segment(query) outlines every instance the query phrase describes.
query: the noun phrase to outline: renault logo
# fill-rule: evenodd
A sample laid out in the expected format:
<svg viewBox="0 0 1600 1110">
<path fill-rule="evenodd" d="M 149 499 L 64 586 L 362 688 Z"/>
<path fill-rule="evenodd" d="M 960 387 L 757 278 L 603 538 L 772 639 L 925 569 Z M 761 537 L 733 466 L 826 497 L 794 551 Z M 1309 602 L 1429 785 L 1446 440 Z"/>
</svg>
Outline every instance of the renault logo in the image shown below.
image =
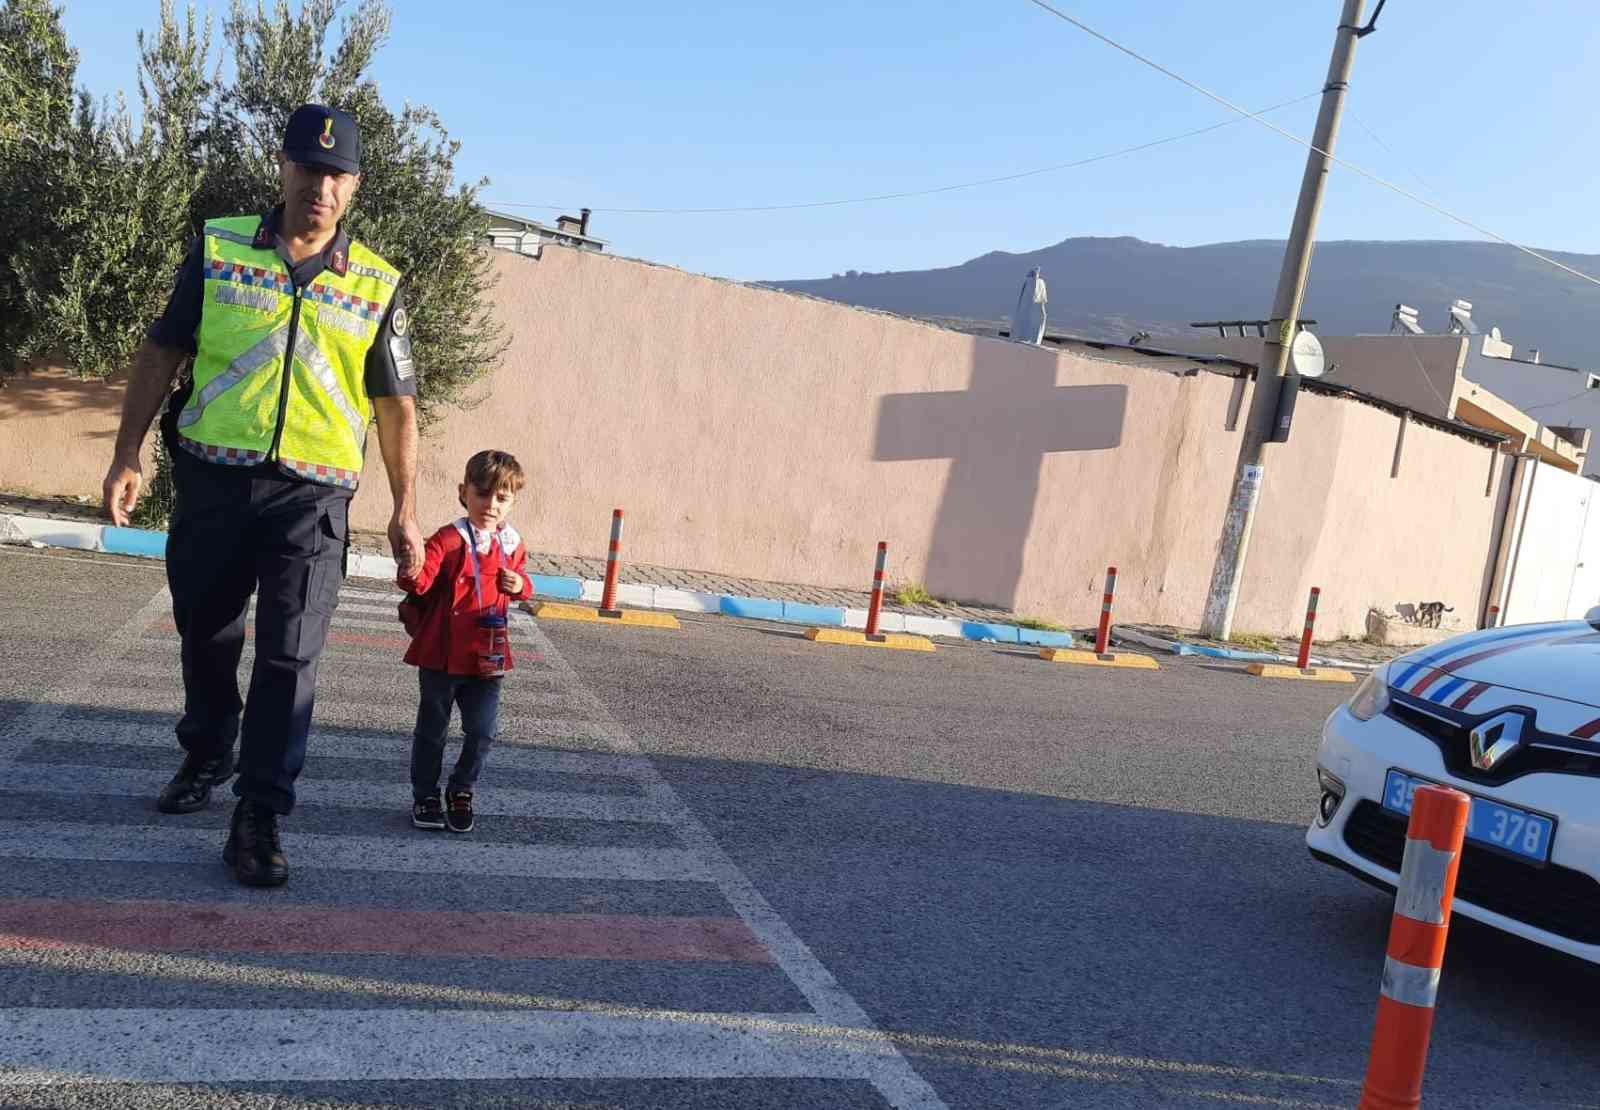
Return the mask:
<svg viewBox="0 0 1600 1110">
<path fill-rule="evenodd" d="M 1520 746 L 1524 724 L 1524 716 L 1516 713 L 1504 713 L 1478 724 L 1469 733 L 1469 748 L 1471 761 L 1474 767 L 1483 771 L 1491 771 Z"/>
</svg>

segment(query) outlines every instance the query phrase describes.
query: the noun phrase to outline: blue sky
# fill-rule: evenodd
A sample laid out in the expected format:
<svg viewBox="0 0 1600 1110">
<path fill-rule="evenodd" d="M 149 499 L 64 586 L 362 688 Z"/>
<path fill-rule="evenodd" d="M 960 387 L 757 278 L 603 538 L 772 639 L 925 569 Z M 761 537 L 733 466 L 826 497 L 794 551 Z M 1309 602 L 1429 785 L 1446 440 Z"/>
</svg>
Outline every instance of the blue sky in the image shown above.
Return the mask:
<svg viewBox="0 0 1600 1110">
<path fill-rule="evenodd" d="M 1225 110 L 1022 0 L 760 4 L 702 0 L 689 4 L 394 0 L 395 34 L 374 70 L 387 98 L 431 104 L 464 146 L 458 170 L 492 178 L 485 200 L 594 207 L 593 230 L 619 253 L 744 280 L 949 266 L 991 250 L 1030 250 L 1076 235 L 1127 235 L 1178 245 L 1286 235 L 1305 151 L 1251 122 L 1089 167 L 922 198 L 801 211 L 715 215 L 628 215 L 603 210 L 781 204 L 926 188 L 1057 164 L 1206 126 L 1226 118 Z M 1538 247 L 1599 253 L 1600 122 L 1592 73 L 1600 38 L 1592 0 L 1533 0 L 1511 7 L 1498 0 L 1392 0 L 1376 33 L 1360 43 L 1339 154 L 1516 240 Z M 1338 0 L 1057 0 L 1062 9 L 1247 108 L 1259 108 L 1320 90 L 1339 9 Z M 67 30 L 82 54 L 80 80 L 98 94 L 135 89 L 135 29 L 156 24 L 157 0 L 65 0 Z M 1329 186 L 1319 237 L 1369 239 L 1474 237 L 1442 217 L 1336 168 Z M 1317 104 L 1312 100 L 1274 114 L 1279 124 L 1309 138 Z M 548 220 L 554 209 L 512 208 Z"/>
</svg>

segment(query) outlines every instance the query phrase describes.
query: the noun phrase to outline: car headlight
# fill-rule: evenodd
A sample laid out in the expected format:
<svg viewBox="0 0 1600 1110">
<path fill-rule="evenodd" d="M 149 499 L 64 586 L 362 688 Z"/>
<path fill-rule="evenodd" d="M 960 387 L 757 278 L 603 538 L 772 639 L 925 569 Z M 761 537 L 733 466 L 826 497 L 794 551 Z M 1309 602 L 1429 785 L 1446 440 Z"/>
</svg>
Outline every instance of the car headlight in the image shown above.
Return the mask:
<svg viewBox="0 0 1600 1110">
<path fill-rule="evenodd" d="M 1358 720 L 1367 721 L 1384 712 L 1391 702 L 1388 681 L 1391 666 L 1387 664 L 1369 674 L 1350 699 L 1348 706 L 1350 713 Z"/>
</svg>

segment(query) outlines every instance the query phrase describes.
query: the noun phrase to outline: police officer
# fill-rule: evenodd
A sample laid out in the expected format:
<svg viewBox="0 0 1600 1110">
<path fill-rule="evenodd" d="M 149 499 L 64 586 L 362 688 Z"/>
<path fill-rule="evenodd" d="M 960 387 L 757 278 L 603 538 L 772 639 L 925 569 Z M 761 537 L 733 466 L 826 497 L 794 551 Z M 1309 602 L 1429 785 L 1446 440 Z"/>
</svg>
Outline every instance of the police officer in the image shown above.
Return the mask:
<svg viewBox="0 0 1600 1110">
<path fill-rule="evenodd" d="M 348 507 L 362 469 L 368 426 L 374 415 L 394 505 L 388 536 L 403 574 L 419 570 L 423 543 L 414 517 L 415 380 L 397 269 L 345 233 L 340 222 L 360 182 L 360 139 L 354 119 L 340 111 L 307 104 L 290 115 L 278 159 L 283 201 L 265 214 L 208 221 L 187 255 L 164 314 L 153 324 L 136 356 L 104 492 L 106 510 L 120 526 L 136 504 L 141 484 L 140 447 L 152 420 L 167 401 L 162 427 L 173 461 L 176 502 L 167 545 L 167 573 L 181 649 L 185 704 L 176 732 L 186 758 L 157 803 L 164 814 L 203 810 L 213 787 L 237 774 L 235 807 L 223 858 L 243 884 L 275 887 L 288 879 L 276 818 L 290 812 L 310 730 L 317 666 L 346 569 Z M 241 701 L 237 674 L 251 593 L 257 594 L 256 656 L 247 699 Z M 183 386 L 172 392 L 176 371 L 192 358 Z"/>
</svg>

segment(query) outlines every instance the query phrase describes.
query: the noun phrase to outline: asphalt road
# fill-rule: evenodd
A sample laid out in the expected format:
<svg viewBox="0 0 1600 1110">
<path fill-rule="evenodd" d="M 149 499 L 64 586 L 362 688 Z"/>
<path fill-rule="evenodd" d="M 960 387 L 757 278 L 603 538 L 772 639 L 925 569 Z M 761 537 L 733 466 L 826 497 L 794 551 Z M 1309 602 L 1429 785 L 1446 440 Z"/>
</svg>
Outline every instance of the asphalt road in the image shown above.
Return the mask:
<svg viewBox="0 0 1600 1110">
<path fill-rule="evenodd" d="M 480 785 L 480 826 L 466 844 L 408 828 L 403 761 L 415 694 L 377 583 L 350 583 L 325 669 L 301 806 L 285 826 L 293 878 L 282 892 L 242 891 L 216 862 L 231 798 L 192 818 L 160 818 L 148 800 L 177 763 L 169 733 L 179 695 L 174 637 L 162 627 L 159 565 L 0 548 L 0 979 L 10 1013 L 0 1028 L 0 1106 L 1047 1107 L 1354 1104 L 1365 1062 L 1390 907 L 1379 893 L 1309 860 L 1301 838 L 1316 795 L 1311 763 L 1320 721 L 1348 688 L 1249 680 L 1227 666 L 1164 659 L 1159 673 L 1055 667 L 1003 645 L 943 645 L 934 656 L 810 645 L 791 628 L 703 617 L 669 633 L 551 622 L 519 628 L 520 670 L 508 680 L 503 736 Z M 1600 1106 L 1600 973 L 1458 920 L 1447 956 L 1425 1093 L 1429 1106 Z"/>
</svg>

